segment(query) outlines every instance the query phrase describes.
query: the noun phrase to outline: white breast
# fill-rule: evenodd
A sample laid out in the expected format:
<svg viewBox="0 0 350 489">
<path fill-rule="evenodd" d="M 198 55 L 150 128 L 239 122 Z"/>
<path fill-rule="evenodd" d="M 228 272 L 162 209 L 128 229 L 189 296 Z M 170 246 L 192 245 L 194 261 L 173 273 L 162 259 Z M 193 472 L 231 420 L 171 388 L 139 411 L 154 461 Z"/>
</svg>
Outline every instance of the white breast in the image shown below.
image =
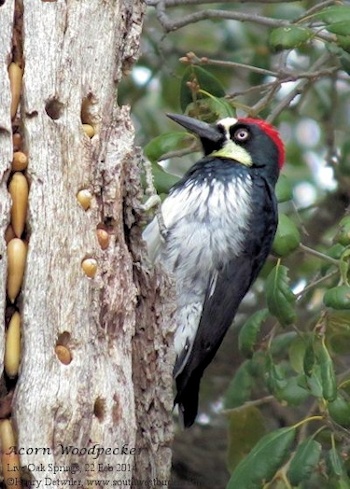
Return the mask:
<svg viewBox="0 0 350 489">
<path fill-rule="evenodd" d="M 205 183 L 193 185 L 189 180 L 185 186 L 175 190 L 162 204 L 162 214 L 168 233 L 166 242 L 162 241 L 156 219 L 147 227 L 144 233 L 144 238 L 148 243 L 151 255 L 173 273 L 176 281 L 178 309 L 177 315 L 178 321 L 178 327 L 175 336 L 175 347 L 178 354 L 182 351 L 186 344 L 191 343 L 196 333 L 209 280 L 215 273 L 217 267 L 241 253 L 243 248 L 243 233 L 248 226 L 251 209 L 251 191 L 252 183 L 250 179 L 246 178 L 244 184 L 238 178 L 224 185 L 221 181 L 211 180 L 211 186 Z"/>
<path fill-rule="evenodd" d="M 220 181 L 212 179 L 211 186 L 206 184 L 198 185 L 189 184 L 170 195 L 163 203 L 162 212 L 165 225 L 170 232 L 168 242 L 162 253 L 162 261 L 166 261 L 168 267 L 172 269 L 180 253 L 183 267 L 196 268 L 200 264 L 207 268 L 215 265 L 228 257 L 232 259 L 232 253 L 239 255 L 242 250 L 243 242 L 243 232 L 248 226 L 251 209 L 251 181 L 248 177 L 243 184 L 238 178 L 225 185 Z"/>
</svg>

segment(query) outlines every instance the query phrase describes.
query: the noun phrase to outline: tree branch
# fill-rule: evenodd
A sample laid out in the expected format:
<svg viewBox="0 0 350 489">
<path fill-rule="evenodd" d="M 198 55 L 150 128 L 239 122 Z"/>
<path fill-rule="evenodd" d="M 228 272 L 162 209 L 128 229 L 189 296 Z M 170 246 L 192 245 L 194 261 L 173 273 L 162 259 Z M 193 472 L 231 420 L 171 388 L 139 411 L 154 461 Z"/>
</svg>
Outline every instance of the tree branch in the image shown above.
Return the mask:
<svg viewBox="0 0 350 489">
<path fill-rule="evenodd" d="M 288 70 L 282 69 L 278 71 L 273 71 L 251 65 L 236 62 L 216 60 L 205 57 L 198 58 L 195 53 L 191 52 L 186 54 L 180 61 L 187 64 L 198 65 L 206 65 L 219 66 L 227 68 L 245 69 L 255 73 L 276 78 L 278 80 L 260 85 L 256 87 L 252 87 L 248 90 L 254 91 L 259 89 L 261 91 L 269 88 L 269 91 L 264 98 L 259 101 L 258 107 L 255 107 L 255 112 L 258 113 L 260 107 L 266 105 L 266 100 L 269 101 L 281 84 L 292 81 L 297 81 L 303 78 L 305 79 L 314 81 L 319 78 L 333 75 L 338 69 L 338 67 L 332 67 L 323 69 L 316 71 L 310 71 L 298 73 L 294 73 Z M 238 94 L 234 94 L 229 97 L 232 98 Z"/>
<path fill-rule="evenodd" d="M 249 14 L 241 12 L 235 12 L 211 9 L 193 13 L 183 17 L 177 20 L 171 21 L 165 12 L 166 6 L 165 1 L 159 1 L 156 5 L 157 13 L 157 17 L 160 23 L 167 32 L 175 31 L 187 25 L 199 22 L 200 21 L 210 19 L 217 19 L 234 20 L 242 22 L 251 22 L 269 27 L 289 27 L 291 22 L 283 19 L 274 19 L 256 14 Z"/>
<path fill-rule="evenodd" d="M 317 279 L 305 286 L 303 290 L 297 294 L 297 301 L 298 301 L 304 298 L 306 294 L 307 293 L 314 288 L 326 282 L 330 279 L 338 275 L 339 274 L 339 270 L 333 270 L 333 271 L 324 276 Z"/>
<path fill-rule="evenodd" d="M 255 0 L 255 2 L 251 2 L 251 0 L 239 0 L 236 2 L 232 2 L 232 0 L 216 0 L 218 1 L 212 0 L 164 0 L 165 7 L 173 7 L 191 5 L 211 4 L 216 3 L 222 4 L 229 3 L 227 4 L 238 3 L 260 3 L 264 4 L 268 3 L 272 4 L 276 3 L 280 3 L 280 0 Z M 160 0 L 146 0 L 146 5 L 151 6 L 157 6 L 160 2 Z M 296 0 L 287 0 L 283 3 L 291 3 Z M 331 3 L 336 3 L 332 0 Z M 329 2 L 324 2 L 327 3 Z"/>
<path fill-rule="evenodd" d="M 325 7 L 338 3 L 336 0 L 326 0 L 322 2 L 321 2 L 316 5 L 315 5 L 305 12 L 304 13 L 300 18 L 299 16 L 298 22 L 300 22 L 306 19 L 325 8 Z"/>
<path fill-rule="evenodd" d="M 334 265 L 339 267 L 339 260 L 333 258 L 305 245 L 301 243 L 300 242 L 299 247 L 303 252 L 316 257 L 324 261 L 326 261 Z"/>
<path fill-rule="evenodd" d="M 177 30 L 187 25 L 209 19 L 219 19 L 234 20 L 242 22 L 251 22 L 269 27 L 288 27 L 294 23 L 298 23 L 314 14 L 326 6 L 336 3 L 334 0 L 327 0 L 316 6 L 311 8 L 301 17 L 292 21 L 281 19 L 275 19 L 255 14 L 249 14 L 244 12 L 210 9 L 193 13 L 176 20 L 171 20 L 166 13 L 166 8 L 187 5 L 203 5 L 209 3 L 218 3 L 208 0 L 147 0 L 147 5 L 156 7 L 157 17 L 165 32 L 169 32 Z M 318 37 L 326 41 L 330 41 L 334 40 L 334 36 L 324 33 L 316 33 Z M 226 3 L 233 3 L 225 0 L 219 4 Z M 239 3 L 245 3 L 243 0 Z M 279 3 L 271 1 L 270 3 Z M 268 3 L 261 1 L 260 3 Z"/>
<path fill-rule="evenodd" d="M 302 78 L 305 78 L 314 80 L 321 77 L 333 75 L 339 68 L 335 66 L 333 67 L 322 69 L 318 71 L 295 73 L 288 70 L 279 70 L 278 72 L 269 70 L 251 65 L 236 62 L 216 60 L 205 57 L 199 58 L 193 53 L 188 53 L 192 55 L 188 56 L 179 59 L 184 63 L 196 65 L 210 65 L 231 68 L 247 69 L 248 70 L 260 74 L 277 78 L 283 83 L 285 82 L 296 81 Z"/>
<path fill-rule="evenodd" d="M 277 117 L 293 100 L 297 95 L 302 94 L 307 85 L 310 84 L 312 79 L 308 78 L 303 78 L 297 85 L 290 93 L 279 102 L 269 115 L 267 119 L 268 122 L 273 122 Z M 316 72 L 325 64 L 329 57 L 329 53 L 324 53 L 310 68 L 309 73 Z"/>
<path fill-rule="evenodd" d="M 196 65 L 210 65 L 231 68 L 246 69 L 253 72 L 264 75 L 276 77 L 280 76 L 276 72 L 262 68 L 257 67 L 255 66 L 237 62 L 216 60 L 205 57 L 199 58 L 192 52 L 186 55 L 186 57 L 181 58 L 181 62 Z"/>
</svg>

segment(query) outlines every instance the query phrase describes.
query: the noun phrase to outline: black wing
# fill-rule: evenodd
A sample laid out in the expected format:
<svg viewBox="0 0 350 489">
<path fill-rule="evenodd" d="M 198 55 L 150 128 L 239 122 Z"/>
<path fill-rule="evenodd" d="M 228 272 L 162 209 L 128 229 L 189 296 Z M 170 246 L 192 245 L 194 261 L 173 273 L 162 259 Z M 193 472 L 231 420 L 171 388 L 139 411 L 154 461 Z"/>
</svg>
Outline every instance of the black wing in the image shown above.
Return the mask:
<svg viewBox="0 0 350 489">
<path fill-rule="evenodd" d="M 183 414 L 185 428 L 191 426 L 196 418 L 198 407 L 198 394 L 200 381 L 204 371 L 214 357 L 236 313 L 238 307 L 250 285 L 252 273 L 250 259 L 244 260 L 240 259 L 239 263 L 231 262 L 219 274 L 216 280 L 215 290 L 211 297 L 206 299 L 201 319 L 189 358 L 183 371 L 176 377 L 177 395 L 175 400 Z"/>
<path fill-rule="evenodd" d="M 192 425 L 197 415 L 199 384 L 204 371 L 214 357 L 228 329 L 231 325 L 240 303 L 260 271 L 270 251 L 272 244 L 277 224 L 277 216 L 275 198 L 270 194 L 271 199 L 269 207 L 270 211 L 267 219 L 262 219 L 262 214 L 256 213 L 256 235 L 247 237 L 244 253 L 225 264 L 221 270 L 217 270 L 213 276 L 209 278 L 208 287 L 201 318 L 191 352 L 183 371 L 176 377 L 177 394 L 175 400 L 182 412 L 184 425 L 188 427 Z"/>
</svg>

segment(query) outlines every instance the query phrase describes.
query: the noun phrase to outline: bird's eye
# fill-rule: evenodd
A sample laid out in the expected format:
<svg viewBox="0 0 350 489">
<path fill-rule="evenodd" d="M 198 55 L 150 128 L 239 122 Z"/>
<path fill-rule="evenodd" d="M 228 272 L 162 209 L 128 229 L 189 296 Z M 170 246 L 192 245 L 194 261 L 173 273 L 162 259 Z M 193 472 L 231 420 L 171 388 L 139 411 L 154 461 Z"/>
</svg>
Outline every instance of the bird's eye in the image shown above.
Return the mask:
<svg viewBox="0 0 350 489">
<path fill-rule="evenodd" d="M 250 137 L 250 134 L 247 128 L 241 128 L 237 130 L 236 131 L 234 134 L 234 139 L 240 142 L 245 141 Z"/>
</svg>

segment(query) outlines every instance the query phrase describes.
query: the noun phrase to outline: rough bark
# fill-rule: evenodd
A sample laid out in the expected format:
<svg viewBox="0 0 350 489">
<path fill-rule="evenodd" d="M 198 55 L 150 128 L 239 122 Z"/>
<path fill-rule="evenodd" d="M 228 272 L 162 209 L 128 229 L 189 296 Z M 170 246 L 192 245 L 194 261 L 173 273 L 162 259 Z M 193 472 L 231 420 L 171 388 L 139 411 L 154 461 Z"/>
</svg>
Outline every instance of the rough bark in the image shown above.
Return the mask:
<svg viewBox="0 0 350 489">
<path fill-rule="evenodd" d="M 170 462 L 171 422 L 171 364 L 168 357 L 171 324 L 162 317 L 169 317 L 171 309 L 168 297 L 170 286 L 160 272 L 149 271 L 144 262 L 139 229 L 140 211 L 139 157 L 134 147 L 134 134 L 128 107 L 117 107 L 116 96 L 118 83 L 137 56 L 143 13 L 142 3 L 117 0 L 24 0 L 16 4 L 23 14 L 20 40 L 23 48 L 24 74 L 18 122 L 29 158 L 26 176 L 30 184 L 29 205 L 24 239 L 28 241 L 26 271 L 21 293 L 15 304 L 22 317 L 22 360 L 10 416 L 17 431 L 20 462 L 33 487 L 65 480 L 76 480 L 85 488 L 88 480 L 131 481 L 130 487 L 140 487 L 137 479 L 168 478 Z M 11 137 L 10 96 L 7 67 L 11 59 L 14 0 L 7 0 L 0 8 L 0 161 L 1 249 L 0 272 L 5 284 L 6 270 L 4 231 L 9 220 L 9 199 L 6 187 L 12 155 Z M 97 261 L 97 274 L 91 279 L 83 272 L 82 263 L 87 257 Z M 80 189 L 88 189 L 92 196 L 90 208 L 85 211 L 76 198 Z M 67 366 L 55 354 L 56 345 L 63 345 L 71 352 L 72 360 Z M 98 227 L 109 231 L 109 246 L 102 250 L 96 235 Z M 82 122 L 94 126 L 95 134 L 91 139 L 84 134 Z M 5 309 L 5 286 L 0 291 L 0 308 Z M 4 337 L 4 323 L 0 321 L 0 336 Z M 3 357 L 3 342 L 0 341 L 0 363 Z M 55 465 L 62 468 L 55 474 L 50 469 Z"/>
</svg>

